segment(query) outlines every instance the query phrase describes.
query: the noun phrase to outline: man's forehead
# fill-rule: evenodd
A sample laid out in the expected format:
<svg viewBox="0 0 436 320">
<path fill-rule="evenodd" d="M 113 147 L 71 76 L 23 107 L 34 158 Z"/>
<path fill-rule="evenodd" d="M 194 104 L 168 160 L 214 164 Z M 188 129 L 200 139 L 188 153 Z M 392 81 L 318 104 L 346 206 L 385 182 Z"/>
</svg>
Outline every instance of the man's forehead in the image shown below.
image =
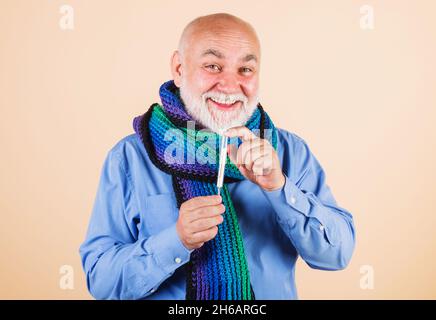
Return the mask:
<svg viewBox="0 0 436 320">
<path fill-rule="evenodd" d="M 191 41 L 198 43 L 205 43 L 209 44 L 218 43 L 224 43 L 232 45 L 249 46 L 255 47 L 259 46 L 257 35 L 247 29 L 233 28 L 227 27 L 229 28 L 209 29 L 198 30 L 191 34 Z"/>
<path fill-rule="evenodd" d="M 252 61 L 257 63 L 260 59 L 260 49 L 259 44 L 256 38 L 250 35 L 235 33 L 217 33 L 206 32 L 196 35 L 192 40 L 191 48 L 195 56 L 200 58 L 205 57 L 213 57 L 220 59 L 235 58 L 244 62 Z"/>
<path fill-rule="evenodd" d="M 202 57 L 206 57 L 211 56 L 220 59 L 226 59 L 226 54 L 227 54 L 224 50 L 217 48 L 211 47 L 200 51 L 200 56 Z M 249 53 L 252 51 L 248 51 L 248 53 L 241 51 L 238 58 L 241 62 L 250 62 L 248 61 L 258 62 L 258 56 L 254 53 Z"/>
</svg>

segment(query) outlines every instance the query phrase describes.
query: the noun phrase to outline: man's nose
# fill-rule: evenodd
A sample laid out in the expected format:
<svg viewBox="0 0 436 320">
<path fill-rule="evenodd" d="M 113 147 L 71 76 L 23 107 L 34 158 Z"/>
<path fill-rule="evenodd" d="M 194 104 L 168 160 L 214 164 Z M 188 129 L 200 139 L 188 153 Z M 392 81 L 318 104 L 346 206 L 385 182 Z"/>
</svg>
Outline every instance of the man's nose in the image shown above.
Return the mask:
<svg viewBox="0 0 436 320">
<path fill-rule="evenodd" d="M 241 82 L 238 75 L 230 72 L 222 72 L 219 76 L 217 88 L 220 92 L 222 92 L 226 94 L 241 93 L 242 89 L 241 88 Z"/>
</svg>

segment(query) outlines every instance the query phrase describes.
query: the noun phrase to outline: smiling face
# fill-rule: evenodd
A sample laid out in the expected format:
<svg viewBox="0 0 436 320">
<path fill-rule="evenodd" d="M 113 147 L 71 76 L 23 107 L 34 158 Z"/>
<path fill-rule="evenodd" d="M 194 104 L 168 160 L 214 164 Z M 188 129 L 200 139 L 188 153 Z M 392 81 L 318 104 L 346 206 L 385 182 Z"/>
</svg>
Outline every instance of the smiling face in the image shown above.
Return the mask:
<svg viewBox="0 0 436 320">
<path fill-rule="evenodd" d="M 248 24 L 237 18 L 226 14 L 217 14 L 196 19 L 184 29 L 180 43 L 179 50 L 174 53 L 172 59 L 172 71 L 175 83 L 180 89 L 181 97 L 189 114 L 204 126 L 216 132 L 232 127 L 243 125 L 250 117 L 258 104 L 258 91 L 260 59 L 260 48 L 258 39 L 253 29 Z"/>
</svg>

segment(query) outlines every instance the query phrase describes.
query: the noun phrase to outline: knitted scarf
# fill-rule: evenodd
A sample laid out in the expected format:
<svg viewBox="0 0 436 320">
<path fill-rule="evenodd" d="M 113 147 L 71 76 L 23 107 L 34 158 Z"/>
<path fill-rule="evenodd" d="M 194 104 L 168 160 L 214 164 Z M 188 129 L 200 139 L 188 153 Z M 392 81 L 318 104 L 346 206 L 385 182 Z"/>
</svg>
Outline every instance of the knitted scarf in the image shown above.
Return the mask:
<svg viewBox="0 0 436 320">
<path fill-rule="evenodd" d="M 186 111 L 178 90 L 173 81 L 169 81 L 160 86 L 160 95 L 162 106 L 156 103 L 151 106 L 146 113 L 134 119 L 133 124 L 135 131 L 140 137 L 150 158 L 156 167 L 172 176 L 172 184 L 176 195 L 178 208 L 186 201 L 194 197 L 217 194 L 216 182 L 218 170 L 219 141 L 220 136 L 206 129 L 196 122 L 192 129 L 192 118 Z M 241 233 L 236 212 L 229 193 L 227 184 L 245 179 L 236 167 L 227 156 L 225 168 L 224 185 L 221 191 L 222 200 L 226 210 L 223 215 L 224 221 L 218 227 L 218 232 L 215 238 L 207 242 L 201 247 L 191 252 L 190 260 L 186 265 L 186 300 L 251 300 L 255 299 L 251 284 Z M 272 133 L 267 137 L 276 149 L 277 139 L 276 130 L 272 122 L 259 103 L 257 107 L 245 126 L 251 130 L 259 131 L 258 137 L 264 138 L 264 131 Z M 178 151 L 178 155 L 168 161 L 168 150 Z M 237 146 L 242 142 L 239 138 L 235 138 Z M 194 141 L 190 144 L 185 141 L 190 139 Z M 168 137 L 168 131 L 173 133 Z M 172 136 L 177 139 L 168 139 Z M 215 161 L 206 161 L 211 159 Z"/>
</svg>

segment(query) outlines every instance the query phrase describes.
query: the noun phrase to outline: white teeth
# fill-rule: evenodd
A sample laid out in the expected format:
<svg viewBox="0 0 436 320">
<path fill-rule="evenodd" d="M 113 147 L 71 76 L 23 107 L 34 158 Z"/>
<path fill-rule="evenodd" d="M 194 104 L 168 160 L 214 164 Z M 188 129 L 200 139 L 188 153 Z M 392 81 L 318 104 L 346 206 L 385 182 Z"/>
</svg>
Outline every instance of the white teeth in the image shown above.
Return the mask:
<svg viewBox="0 0 436 320">
<path fill-rule="evenodd" d="M 227 104 L 229 105 L 234 103 L 237 101 L 234 99 L 232 99 L 228 97 L 223 98 L 219 97 L 220 98 L 211 97 L 212 100 L 218 103 L 223 104 Z"/>
<path fill-rule="evenodd" d="M 246 104 L 248 100 L 246 96 L 241 93 L 239 94 L 228 94 L 217 92 L 209 92 L 203 95 L 204 102 L 208 98 L 215 102 L 220 104 L 224 104 L 230 106 L 234 104 L 236 102 L 241 102 L 244 104 Z"/>
</svg>

